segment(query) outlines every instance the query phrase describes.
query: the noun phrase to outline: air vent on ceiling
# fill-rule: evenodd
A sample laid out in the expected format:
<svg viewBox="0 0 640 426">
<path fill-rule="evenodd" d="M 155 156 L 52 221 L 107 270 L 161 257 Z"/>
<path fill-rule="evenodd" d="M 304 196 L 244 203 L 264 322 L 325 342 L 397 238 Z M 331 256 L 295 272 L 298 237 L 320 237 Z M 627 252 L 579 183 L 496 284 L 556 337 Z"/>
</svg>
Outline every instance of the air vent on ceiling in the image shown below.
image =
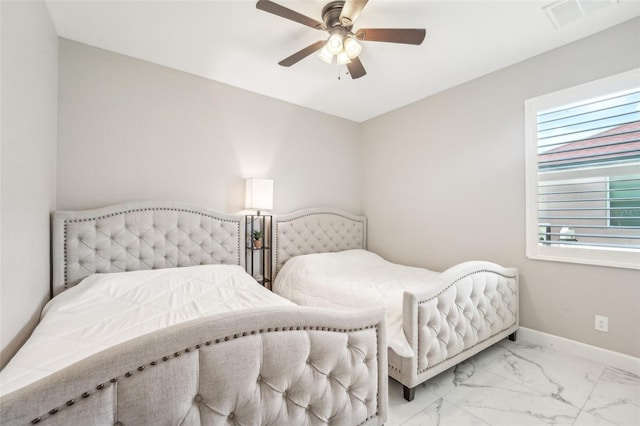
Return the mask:
<svg viewBox="0 0 640 426">
<path fill-rule="evenodd" d="M 569 24 L 600 10 L 605 9 L 614 5 L 618 4 L 618 0 L 559 0 L 542 7 L 543 10 L 556 28 Z"/>
</svg>

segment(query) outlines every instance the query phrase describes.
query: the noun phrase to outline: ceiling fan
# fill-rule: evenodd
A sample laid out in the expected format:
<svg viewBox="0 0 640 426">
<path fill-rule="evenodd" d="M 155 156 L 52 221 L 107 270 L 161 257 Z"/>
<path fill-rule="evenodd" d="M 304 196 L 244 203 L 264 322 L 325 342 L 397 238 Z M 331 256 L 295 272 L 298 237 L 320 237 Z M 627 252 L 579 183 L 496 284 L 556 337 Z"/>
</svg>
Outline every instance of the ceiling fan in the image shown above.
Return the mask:
<svg viewBox="0 0 640 426">
<path fill-rule="evenodd" d="M 330 37 L 326 40 L 320 40 L 304 48 L 279 62 L 279 65 L 287 67 L 291 66 L 315 52 L 319 51 L 318 55 L 321 60 L 328 63 L 332 63 L 335 56 L 337 63 L 346 65 L 352 78 L 356 79 L 365 75 L 366 71 L 358 57 L 362 49 L 359 41 L 373 41 L 419 45 L 423 42 L 426 33 L 425 29 L 392 29 L 386 28 L 360 29 L 354 32 L 352 26 L 369 0 L 338 0 L 327 3 L 322 10 L 323 23 L 268 0 L 258 0 L 256 5 L 257 9 L 297 22 L 315 29 L 328 32 Z"/>
</svg>

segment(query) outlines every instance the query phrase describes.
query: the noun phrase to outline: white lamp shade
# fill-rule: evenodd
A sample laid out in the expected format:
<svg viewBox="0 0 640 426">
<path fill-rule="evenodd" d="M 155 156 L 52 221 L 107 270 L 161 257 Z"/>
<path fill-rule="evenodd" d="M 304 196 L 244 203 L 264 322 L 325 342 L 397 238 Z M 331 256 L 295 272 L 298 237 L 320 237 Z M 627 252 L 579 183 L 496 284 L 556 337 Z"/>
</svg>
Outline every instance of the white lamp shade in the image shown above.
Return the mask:
<svg viewBox="0 0 640 426">
<path fill-rule="evenodd" d="M 269 179 L 251 178 L 246 179 L 245 198 L 245 209 L 266 210 L 271 210 L 273 207 L 273 180 Z"/>
</svg>

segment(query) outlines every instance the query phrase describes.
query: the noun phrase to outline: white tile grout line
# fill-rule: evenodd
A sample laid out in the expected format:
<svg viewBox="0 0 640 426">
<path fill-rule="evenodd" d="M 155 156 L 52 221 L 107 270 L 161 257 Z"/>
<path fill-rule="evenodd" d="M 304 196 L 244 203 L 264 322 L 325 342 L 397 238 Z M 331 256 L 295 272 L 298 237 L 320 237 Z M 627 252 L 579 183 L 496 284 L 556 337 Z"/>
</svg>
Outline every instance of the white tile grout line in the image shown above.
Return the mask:
<svg viewBox="0 0 640 426">
<path fill-rule="evenodd" d="M 524 327 L 518 328 L 518 340 L 522 340 L 543 346 L 551 347 L 566 353 L 584 358 L 626 371 L 636 375 L 640 377 L 640 358 L 583 343 L 557 336 Z"/>
</svg>

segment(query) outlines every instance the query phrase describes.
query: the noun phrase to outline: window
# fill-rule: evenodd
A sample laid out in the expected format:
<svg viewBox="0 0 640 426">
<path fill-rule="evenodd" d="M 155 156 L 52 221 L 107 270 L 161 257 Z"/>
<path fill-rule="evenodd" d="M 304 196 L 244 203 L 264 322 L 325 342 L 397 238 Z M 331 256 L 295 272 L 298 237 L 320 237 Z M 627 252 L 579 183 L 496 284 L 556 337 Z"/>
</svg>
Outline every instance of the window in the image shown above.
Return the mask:
<svg viewBox="0 0 640 426">
<path fill-rule="evenodd" d="M 609 181 L 609 188 L 611 213 L 610 224 L 611 227 L 621 227 L 625 226 L 637 228 L 640 228 L 640 174 L 623 179 L 617 179 Z"/>
<path fill-rule="evenodd" d="M 560 261 L 640 269 L 640 68 L 628 72 L 572 88 L 530 99 L 525 102 L 526 160 L 527 256 L 533 259 Z"/>
</svg>

